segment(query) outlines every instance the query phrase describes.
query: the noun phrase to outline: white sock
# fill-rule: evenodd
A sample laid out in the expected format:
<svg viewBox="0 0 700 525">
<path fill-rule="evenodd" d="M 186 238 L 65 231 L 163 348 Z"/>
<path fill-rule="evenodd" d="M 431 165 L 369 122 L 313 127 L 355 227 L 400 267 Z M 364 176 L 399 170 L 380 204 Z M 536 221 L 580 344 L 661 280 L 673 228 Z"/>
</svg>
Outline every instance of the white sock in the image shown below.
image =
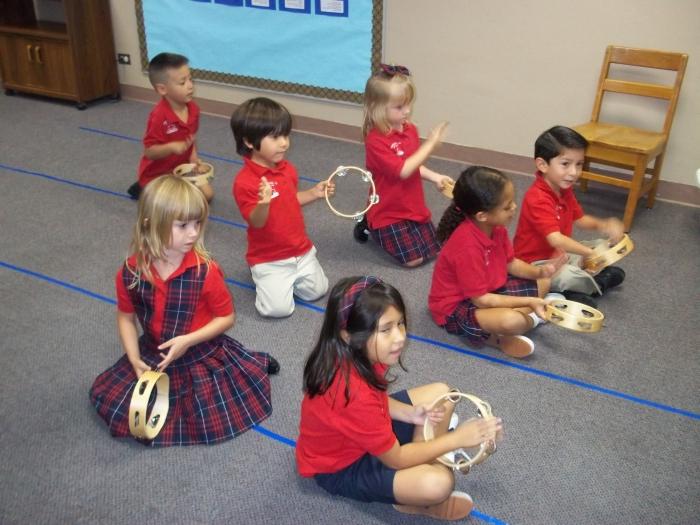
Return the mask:
<svg viewBox="0 0 700 525">
<path fill-rule="evenodd" d="M 566 298 L 563 294 L 555 292 L 550 292 L 544 296 L 544 300 L 566 300 Z"/>
<path fill-rule="evenodd" d="M 528 314 L 533 320 L 533 324 L 532 329 L 536 328 L 539 325 L 548 322 L 542 319 L 533 312 L 531 312 Z"/>
</svg>

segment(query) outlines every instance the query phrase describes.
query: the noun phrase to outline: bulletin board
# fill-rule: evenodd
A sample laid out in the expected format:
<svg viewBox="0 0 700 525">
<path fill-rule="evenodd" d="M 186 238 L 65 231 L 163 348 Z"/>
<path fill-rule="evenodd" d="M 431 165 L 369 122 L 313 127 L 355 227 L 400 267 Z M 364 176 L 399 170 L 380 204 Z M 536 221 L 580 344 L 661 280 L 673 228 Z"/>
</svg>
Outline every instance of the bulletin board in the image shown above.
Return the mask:
<svg viewBox="0 0 700 525">
<path fill-rule="evenodd" d="M 141 64 L 145 71 L 151 57 L 162 52 L 178 53 L 188 57 L 194 78 L 216 82 L 351 102 L 361 103 L 366 80 L 378 67 L 381 59 L 383 0 L 135 0 L 136 12 L 141 48 Z"/>
</svg>

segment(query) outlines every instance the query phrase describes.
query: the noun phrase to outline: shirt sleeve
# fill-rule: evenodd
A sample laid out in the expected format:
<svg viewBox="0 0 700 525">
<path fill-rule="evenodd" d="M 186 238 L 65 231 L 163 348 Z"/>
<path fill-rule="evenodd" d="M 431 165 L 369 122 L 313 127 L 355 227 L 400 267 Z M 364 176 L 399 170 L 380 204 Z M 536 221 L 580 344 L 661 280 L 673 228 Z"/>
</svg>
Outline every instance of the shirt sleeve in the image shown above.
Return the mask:
<svg viewBox="0 0 700 525">
<path fill-rule="evenodd" d="M 369 170 L 377 172 L 372 174 L 395 178 L 400 178 L 401 171 L 405 162 L 405 157 L 399 156 L 395 153 L 385 141 L 381 140 L 374 134 L 369 134 L 366 139 L 365 145 L 366 149 L 366 164 Z"/>
<path fill-rule="evenodd" d="M 210 313 L 216 317 L 224 317 L 229 315 L 234 312 L 233 300 L 225 282 L 223 273 L 217 262 L 211 261 L 210 265 L 202 290 L 202 297 Z"/>
<path fill-rule="evenodd" d="M 167 143 L 168 141 L 165 135 L 162 123 L 163 117 L 158 110 L 158 105 L 150 114 L 148 118 L 146 130 L 143 139 L 143 143 L 146 148 L 156 145 Z"/>
<path fill-rule="evenodd" d="M 234 182 L 233 191 L 233 195 L 242 217 L 248 222 L 250 215 L 258 202 L 258 189 L 250 185 L 247 181 L 243 181 L 242 174 L 240 171 Z"/>
<path fill-rule="evenodd" d="M 128 292 L 124 284 L 122 277 L 122 273 L 124 266 L 117 271 L 115 278 L 115 283 L 117 299 L 117 306 L 118 310 L 124 313 L 134 313 L 135 311 Z"/>
</svg>

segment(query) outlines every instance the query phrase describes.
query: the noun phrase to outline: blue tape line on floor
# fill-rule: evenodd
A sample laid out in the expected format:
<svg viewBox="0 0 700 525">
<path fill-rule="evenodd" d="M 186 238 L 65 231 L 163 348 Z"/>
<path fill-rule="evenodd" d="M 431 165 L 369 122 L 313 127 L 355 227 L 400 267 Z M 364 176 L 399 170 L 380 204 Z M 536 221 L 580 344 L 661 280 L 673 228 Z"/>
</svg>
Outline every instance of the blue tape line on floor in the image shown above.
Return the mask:
<svg viewBox="0 0 700 525">
<path fill-rule="evenodd" d="M 140 139 L 100 129 L 81 126 L 79 126 L 79 130 L 90 132 L 134 142 L 141 143 Z M 216 155 L 209 153 L 198 151 L 199 156 L 204 158 L 216 160 L 232 164 L 242 165 L 244 161 Z M 319 182 L 321 179 L 310 178 L 312 177 L 299 176 L 299 179 L 311 182 Z"/>
<path fill-rule="evenodd" d="M 588 383 L 583 381 L 520 364 L 478 352 L 439 341 L 415 335 L 409 334 L 409 338 L 435 346 L 495 363 L 543 377 L 621 399 L 652 408 L 690 418 L 700 420 L 700 414 L 668 405 L 648 400 L 622 392 Z M 96 187 L 73 182 L 65 179 L 0 164 L 0 168 L 24 174 L 41 177 L 51 180 L 122 197 L 127 195 L 101 189 Z M 297 304 L 308 309 L 322 313 L 326 310 L 322 308 L 302 300 L 295 300 Z M 241 228 L 246 228 L 246 226 L 210 215 L 210 220 L 232 225 Z M 237 286 L 248 289 L 254 289 L 254 285 L 228 279 L 226 281 Z"/>
<path fill-rule="evenodd" d="M 116 300 L 88 290 L 34 271 L 11 264 L 4 261 L 0 261 L 0 266 L 10 270 L 30 276 L 82 294 L 95 299 L 114 305 L 116 304 Z M 252 427 L 252 429 L 263 435 L 293 448 L 296 446 L 296 441 L 276 433 L 259 425 Z M 471 515 L 488 523 L 508 525 L 496 518 L 480 512 L 474 509 Z"/>
</svg>

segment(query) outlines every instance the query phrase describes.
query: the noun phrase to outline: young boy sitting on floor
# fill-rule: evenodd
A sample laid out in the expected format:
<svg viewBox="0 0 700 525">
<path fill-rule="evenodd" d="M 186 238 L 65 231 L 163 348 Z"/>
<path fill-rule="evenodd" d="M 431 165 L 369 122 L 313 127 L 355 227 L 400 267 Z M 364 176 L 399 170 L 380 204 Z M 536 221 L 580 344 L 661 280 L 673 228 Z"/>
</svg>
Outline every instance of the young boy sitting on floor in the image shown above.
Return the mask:
<svg viewBox="0 0 700 525">
<path fill-rule="evenodd" d="M 596 255 L 594 249 L 602 243 L 617 243 L 625 233 L 622 222 L 615 218 L 602 219 L 584 213 L 573 191 L 573 187 L 581 175 L 587 140 L 574 130 L 563 126 L 555 126 L 540 135 L 535 142 L 535 164 L 537 169 L 535 181 L 525 194 L 514 239 L 514 251 L 517 258 L 534 264 L 551 259 L 564 252 L 569 255 L 569 260 L 556 275 L 552 276 L 551 291 L 561 292 L 569 299 L 596 307 L 596 303 L 593 298 L 622 283 L 626 274 L 620 267 L 608 266 L 595 275 L 582 268 L 586 258 Z M 578 242 L 571 238 L 573 224 L 584 229 L 597 231 L 608 238 L 604 240 Z"/>
</svg>

